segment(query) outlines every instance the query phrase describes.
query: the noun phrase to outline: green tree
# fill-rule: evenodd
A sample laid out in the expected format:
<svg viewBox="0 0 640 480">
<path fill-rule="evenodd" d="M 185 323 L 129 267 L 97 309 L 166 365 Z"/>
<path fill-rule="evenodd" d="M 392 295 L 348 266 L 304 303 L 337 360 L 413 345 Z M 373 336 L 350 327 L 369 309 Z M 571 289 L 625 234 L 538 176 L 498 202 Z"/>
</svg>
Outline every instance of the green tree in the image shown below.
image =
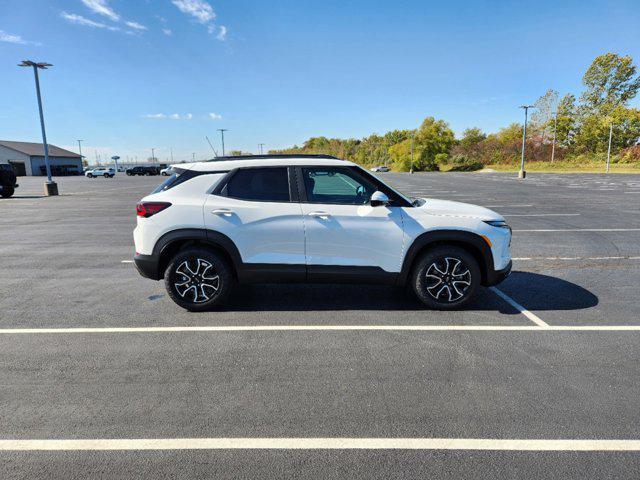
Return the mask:
<svg viewBox="0 0 640 480">
<path fill-rule="evenodd" d="M 567 148 L 573 143 L 573 139 L 576 132 L 577 118 L 576 99 L 574 95 L 570 94 L 566 94 L 560 101 L 558 104 L 557 115 L 557 121 L 556 140 L 557 144 Z"/>
<path fill-rule="evenodd" d="M 586 89 L 581 98 L 584 106 L 591 110 L 597 110 L 608 106 L 612 108 L 625 105 L 636 96 L 640 87 L 640 77 L 636 77 L 636 69 L 630 56 L 622 57 L 613 53 L 607 53 L 596 57 L 583 77 L 583 83 Z"/>
</svg>

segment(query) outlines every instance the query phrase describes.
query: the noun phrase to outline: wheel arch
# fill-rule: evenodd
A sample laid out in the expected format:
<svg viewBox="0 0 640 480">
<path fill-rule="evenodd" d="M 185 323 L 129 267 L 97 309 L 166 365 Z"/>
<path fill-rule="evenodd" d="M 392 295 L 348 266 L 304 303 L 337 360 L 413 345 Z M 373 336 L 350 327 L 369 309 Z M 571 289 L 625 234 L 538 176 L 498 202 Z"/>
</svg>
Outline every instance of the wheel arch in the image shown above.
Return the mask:
<svg viewBox="0 0 640 480">
<path fill-rule="evenodd" d="M 153 254 L 158 260 L 158 274 L 161 279 L 164 275 L 164 272 L 170 260 L 175 254 L 184 249 L 190 247 L 199 247 L 216 251 L 224 257 L 230 266 L 236 279 L 238 276 L 238 271 L 242 263 L 239 252 L 233 241 L 225 235 L 217 231 L 202 229 L 180 229 L 168 233 L 162 236 L 156 243 Z"/>
<path fill-rule="evenodd" d="M 472 232 L 460 230 L 436 230 L 423 233 L 415 239 L 407 251 L 398 280 L 398 285 L 402 286 L 406 284 L 412 269 L 415 262 L 422 254 L 431 249 L 438 246 L 454 246 L 462 248 L 469 252 L 477 260 L 481 273 L 481 281 L 484 286 L 489 282 L 489 271 L 493 271 L 493 257 L 491 249 L 483 238 L 479 235 Z"/>
</svg>

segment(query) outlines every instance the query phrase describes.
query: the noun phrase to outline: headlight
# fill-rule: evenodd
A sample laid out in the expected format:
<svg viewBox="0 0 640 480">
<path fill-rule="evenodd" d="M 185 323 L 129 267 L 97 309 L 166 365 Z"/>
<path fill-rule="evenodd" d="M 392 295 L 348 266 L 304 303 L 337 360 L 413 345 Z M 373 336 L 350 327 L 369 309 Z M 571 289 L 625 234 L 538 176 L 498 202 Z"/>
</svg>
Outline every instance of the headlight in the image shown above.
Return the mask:
<svg viewBox="0 0 640 480">
<path fill-rule="evenodd" d="M 509 229 L 509 227 L 505 221 L 501 220 L 495 220 L 493 221 L 484 221 L 484 223 L 498 228 L 502 228 Z"/>
</svg>

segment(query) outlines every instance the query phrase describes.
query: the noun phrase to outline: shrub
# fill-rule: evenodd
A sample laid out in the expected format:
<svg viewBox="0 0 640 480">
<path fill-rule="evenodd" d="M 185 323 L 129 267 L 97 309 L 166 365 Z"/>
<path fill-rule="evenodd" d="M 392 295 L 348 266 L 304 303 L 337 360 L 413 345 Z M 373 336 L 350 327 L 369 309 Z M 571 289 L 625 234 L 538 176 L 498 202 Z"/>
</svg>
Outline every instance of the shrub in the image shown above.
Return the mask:
<svg viewBox="0 0 640 480">
<path fill-rule="evenodd" d="M 464 155 L 455 155 L 452 159 L 451 163 L 453 165 L 450 171 L 464 172 L 465 171 L 475 171 L 480 170 L 485 167 L 481 161 L 475 160 L 469 158 Z"/>
</svg>

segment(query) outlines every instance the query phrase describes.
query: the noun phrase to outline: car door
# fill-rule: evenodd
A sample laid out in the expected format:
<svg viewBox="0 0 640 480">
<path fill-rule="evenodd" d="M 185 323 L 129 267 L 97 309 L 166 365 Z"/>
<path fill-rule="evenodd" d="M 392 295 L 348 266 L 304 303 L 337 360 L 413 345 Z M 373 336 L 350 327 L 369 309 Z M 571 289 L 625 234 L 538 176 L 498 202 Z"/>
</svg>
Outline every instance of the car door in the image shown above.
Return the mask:
<svg viewBox="0 0 640 480">
<path fill-rule="evenodd" d="M 304 281 L 305 273 L 305 241 L 301 207 L 298 202 L 296 186 L 289 181 L 293 178 L 293 173 L 287 166 L 283 167 L 255 167 L 241 168 L 234 171 L 208 197 L 205 203 L 204 214 L 205 225 L 208 230 L 222 233 L 232 240 L 239 252 L 244 272 L 248 271 L 257 278 L 245 278 L 246 281 L 259 281 L 280 280 L 276 275 Z"/>
<path fill-rule="evenodd" d="M 334 266 L 337 274 L 342 270 L 348 275 L 349 269 L 343 267 L 354 267 L 352 273 L 372 274 L 381 273 L 396 273 L 400 271 L 403 254 L 403 216 L 401 207 L 393 202 L 386 206 L 370 206 L 370 197 L 377 190 L 383 188 L 371 177 L 356 167 L 342 167 L 326 166 L 308 167 L 297 168 L 298 183 L 302 191 L 301 202 L 306 234 L 306 260 L 311 280 L 314 271 L 331 273 L 331 269 L 315 267 L 320 266 Z"/>
</svg>

